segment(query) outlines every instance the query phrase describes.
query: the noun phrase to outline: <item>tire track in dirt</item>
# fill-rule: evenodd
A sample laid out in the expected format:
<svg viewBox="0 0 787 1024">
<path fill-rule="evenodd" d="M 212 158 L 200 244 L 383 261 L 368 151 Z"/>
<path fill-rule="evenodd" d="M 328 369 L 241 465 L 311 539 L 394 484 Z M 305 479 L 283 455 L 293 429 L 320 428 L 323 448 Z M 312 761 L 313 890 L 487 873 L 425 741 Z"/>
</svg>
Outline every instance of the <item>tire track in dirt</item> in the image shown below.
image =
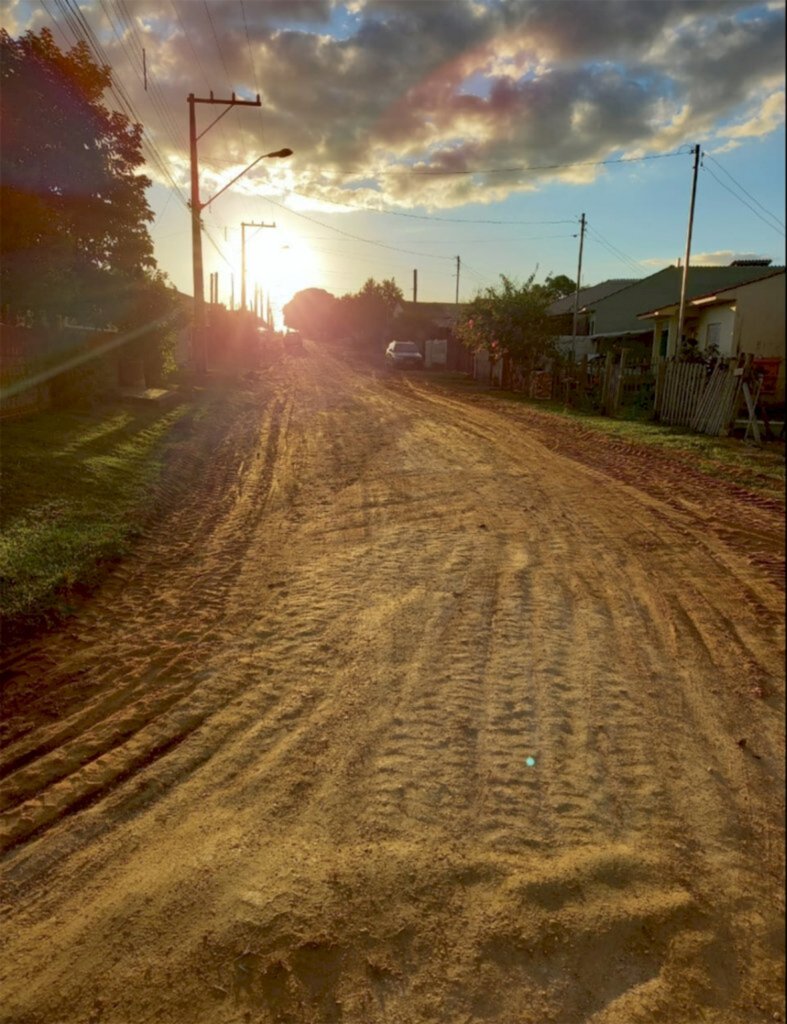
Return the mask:
<svg viewBox="0 0 787 1024">
<path fill-rule="evenodd" d="M 405 381 L 376 379 L 312 349 L 307 359 L 282 362 L 269 386 L 279 424 L 258 416 L 237 430 L 256 443 L 228 455 L 237 471 L 217 472 L 216 509 L 204 511 L 205 541 L 177 551 L 148 636 L 150 649 L 129 667 L 106 659 L 118 632 L 137 626 L 156 580 L 128 573 L 121 616 L 110 600 L 92 604 L 95 652 L 78 650 L 79 619 L 56 651 L 72 651 L 68 674 L 46 667 L 56 647 L 30 652 L 15 668 L 84 686 L 90 707 L 104 700 L 108 722 L 82 723 L 100 747 L 128 712 L 101 691 L 118 685 L 141 698 L 165 681 L 167 608 L 196 609 L 209 582 L 206 622 L 175 627 L 185 661 L 171 673 L 195 686 L 145 727 L 166 733 L 173 713 L 209 714 L 155 762 L 136 765 L 89 804 L 15 847 L 5 858 L 15 936 L 7 945 L 2 986 L 13 1019 L 206 1022 L 236 1019 L 420 1024 L 534 1021 L 556 1024 L 638 1024 L 703 1019 L 714 1024 L 760 1024 L 784 1009 L 779 984 L 780 754 L 780 596 L 759 572 L 705 526 L 688 484 L 679 508 L 650 489 L 549 450 L 529 424 Z M 42 750 L 61 726 L 33 716 L 29 737 L 11 722 L 18 755 Z M 134 637 L 121 635 L 118 650 L 136 650 Z M 15 781 L 36 788 L 20 762 Z M 266 471 L 266 438 L 278 432 Z"/>
<path fill-rule="evenodd" d="M 192 621 L 196 614 L 213 624 L 200 640 L 211 643 L 216 623 L 222 616 L 226 591 L 232 585 L 244 557 L 250 532 L 263 516 L 270 489 L 274 486 L 276 456 L 287 411 L 286 402 L 273 400 L 260 426 L 265 448 L 255 455 L 259 464 L 246 475 L 248 495 L 242 503 L 236 477 L 243 467 L 222 458 L 228 447 L 226 439 L 218 452 L 218 479 L 209 479 L 207 492 L 170 523 L 166 542 L 149 551 L 139 572 L 146 581 L 142 592 L 145 614 L 142 632 L 123 630 L 126 643 L 116 642 L 116 660 L 133 666 L 144 649 L 147 666 L 140 678 L 118 689 L 113 685 L 107 697 L 78 712 L 29 748 L 23 741 L 4 748 L 0 767 L 0 777 L 4 778 L 0 819 L 0 842 L 5 849 L 38 833 L 63 816 L 86 807 L 113 787 L 172 750 L 226 703 L 226 691 L 203 683 L 206 673 L 193 653 L 195 635 L 191 627 L 172 641 L 172 621 Z M 208 567 L 195 572 L 191 564 L 183 565 L 185 552 L 199 543 L 207 547 Z M 139 622 L 136 615 L 140 594 L 130 610 L 122 595 L 112 594 L 110 599 L 119 597 L 116 622 Z M 178 602 L 155 598 L 154 586 L 179 596 Z M 220 514 L 225 502 L 232 510 L 228 520 Z M 105 670 L 114 683 L 117 672 L 109 665 Z M 157 566 L 152 582 L 146 582 L 151 565 Z M 245 450 L 239 447 L 233 453 L 236 457 Z M 98 684 L 106 686 L 99 671 Z M 156 687 L 165 681 L 163 694 Z M 150 659 L 151 647 L 158 655 Z"/>
</svg>

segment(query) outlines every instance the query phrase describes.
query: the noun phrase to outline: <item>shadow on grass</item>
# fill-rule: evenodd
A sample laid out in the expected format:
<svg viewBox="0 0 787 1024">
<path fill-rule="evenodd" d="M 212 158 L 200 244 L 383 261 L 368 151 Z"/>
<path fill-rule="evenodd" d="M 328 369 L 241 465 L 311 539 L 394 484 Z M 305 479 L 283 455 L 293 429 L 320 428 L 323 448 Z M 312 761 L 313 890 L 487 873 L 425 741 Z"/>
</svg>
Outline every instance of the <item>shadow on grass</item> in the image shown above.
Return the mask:
<svg viewBox="0 0 787 1024">
<path fill-rule="evenodd" d="M 67 611 L 72 596 L 88 589 L 97 580 L 101 566 L 124 555 L 148 514 L 145 502 L 160 471 L 164 440 L 190 407 L 184 405 L 169 410 L 108 405 L 88 411 L 51 411 L 2 425 L 2 507 L 0 511 L 0 606 L 5 638 L 55 619 Z"/>
</svg>

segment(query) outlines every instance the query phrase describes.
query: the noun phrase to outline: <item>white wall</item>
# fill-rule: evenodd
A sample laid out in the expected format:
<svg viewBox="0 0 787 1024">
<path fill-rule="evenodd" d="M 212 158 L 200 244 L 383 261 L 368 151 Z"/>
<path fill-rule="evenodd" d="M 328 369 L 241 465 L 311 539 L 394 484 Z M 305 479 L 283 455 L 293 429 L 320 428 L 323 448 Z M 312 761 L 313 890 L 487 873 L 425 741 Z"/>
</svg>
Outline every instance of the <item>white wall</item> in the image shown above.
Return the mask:
<svg viewBox="0 0 787 1024">
<path fill-rule="evenodd" d="M 699 312 L 696 335 L 699 349 L 703 352 L 708 346 L 708 325 L 713 324 L 719 324 L 718 354 L 723 358 L 735 356 L 738 352 L 735 341 L 736 315 L 734 307 L 729 305 L 712 304 L 706 307 L 696 307 Z"/>
</svg>

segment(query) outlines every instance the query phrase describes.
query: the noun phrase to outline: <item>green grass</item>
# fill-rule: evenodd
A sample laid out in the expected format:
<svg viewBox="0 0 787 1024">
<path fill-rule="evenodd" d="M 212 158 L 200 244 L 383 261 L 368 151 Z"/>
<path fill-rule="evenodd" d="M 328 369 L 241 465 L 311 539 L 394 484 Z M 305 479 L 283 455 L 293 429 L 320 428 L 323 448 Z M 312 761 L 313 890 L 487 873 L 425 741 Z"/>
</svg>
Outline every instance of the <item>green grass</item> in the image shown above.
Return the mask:
<svg viewBox="0 0 787 1024">
<path fill-rule="evenodd" d="M 187 410 L 187 405 L 168 410 L 111 406 L 89 412 L 51 411 L 2 425 L 2 501 L 0 505 L 0 614 L 8 625 L 43 623 L 68 610 L 70 596 L 98 580 L 102 565 L 125 554 L 148 514 L 145 497 L 161 470 L 164 438 L 173 425 Z"/>
</svg>

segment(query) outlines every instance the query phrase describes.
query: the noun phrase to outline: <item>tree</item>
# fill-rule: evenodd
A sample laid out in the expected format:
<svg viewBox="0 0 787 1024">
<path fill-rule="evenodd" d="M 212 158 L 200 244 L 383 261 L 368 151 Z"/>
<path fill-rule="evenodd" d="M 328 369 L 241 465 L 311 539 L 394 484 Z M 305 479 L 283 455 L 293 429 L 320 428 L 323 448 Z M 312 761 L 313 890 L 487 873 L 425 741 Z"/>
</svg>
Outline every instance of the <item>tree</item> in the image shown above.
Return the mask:
<svg viewBox="0 0 787 1024">
<path fill-rule="evenodd" d="M 350 297 L 350 301 L 346 304 L 352 331 L 366 341 L 373 344 L 386 340 L 397 307 L 404 299 L 401 289 L 390 278 L 380 283 L 369 277 L 358 293 Z"/>
<path fill-rule="evenodd" d="M 488 287 L 465 308 L 457 326 L 457 333 L 467 347 L 487 349 L 493 357 L 507 356 L 528 371 L 534 369 L 540 360 L 553 353 L 554 329 L 547 314 L 547 309 L 553 297 L 545 286 L 534 284 L 534 274 L 521 286 L 504 275 L 500 275 L 501 285 L 497 287 Z"/>
<path fill-rule="evenodd" d="M 308 337 L 320 340 L 333 336 L 338 301 L 335 296 L 323 289 L 317 288 L 307 288 L 296 293 L 291 300 L 282 308 L 286 325 L 302 332 Z"/>
<path fill-rule="evenodd" d="M 544 287 L 551 293 L 554 299 L 561 298 L 576 292 L 576 282 L 566 275 L 562 274 L 555 276 L 549 275 L 546 279 Z"/>
<path fill-rule="evenodd" d="M 0 284 L 6 302 L 45 313 L 74 315 L 95 321 L 117 319 L 118 278 L 141 279 L 156 266 L 147 225 L 153 218 L 145 194 L 151 180 L 137 172 L 143 161 L 141 150 L 142 128 L 120 113 L 111 111 L 101 102 L 104 91 L 111 85 L 111 68 L 96 64 L 83 41 L 64 54 L 47 28 L 36 34 L 29 32 L 16 41 L 0 29 L 0 110 L 3 126 L 3 143 L 0 158 Z"/>
</svg>

